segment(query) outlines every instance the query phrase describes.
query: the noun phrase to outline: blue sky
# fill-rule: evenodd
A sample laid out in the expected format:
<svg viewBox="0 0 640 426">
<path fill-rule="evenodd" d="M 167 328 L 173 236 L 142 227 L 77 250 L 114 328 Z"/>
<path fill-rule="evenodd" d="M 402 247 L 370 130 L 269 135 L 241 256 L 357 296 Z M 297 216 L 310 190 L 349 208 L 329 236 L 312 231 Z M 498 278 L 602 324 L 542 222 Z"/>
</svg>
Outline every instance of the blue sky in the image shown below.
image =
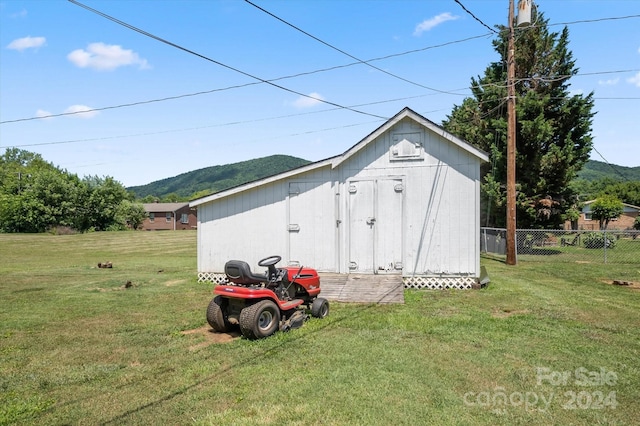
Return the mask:
<svg viewBox="0 0 640 426">
<path fill-rule="evenodd" d="M 342 153 L 406 106 L 439 124 L 469 93 L 470 78 L 483 74 L 486 66 L 499 58 L 492 48 L 490 31 L 453 0 L 358 0 L 254 1 L 255 4 L 322 41 L 315 40 L 243 0 L 182 1 L 168 0 L 80 0 L 83 4 L 206 58 L 205 59 L 122 26 L 69 1 L 59 0 L 0 0 L 0 126 L 0 151 L 9 145 L 39 153 L 48 161 L 78 175 L 112 176 L 126 186 L 140 185 L 196 169 L 281 153 L 316 161 Z M 595 93 L 594 144 L 593 159 L 625 166 L 640 166 L 640 3 L 636 0 L 537 0 L 553 31 L 561 31 L 564 22 L 570 30 L 570 46 L 581 73 L 570 80 L 572 93 Z M 508 0 L 460 0 L 465 7 L 489 27 L 507 22 Z M 102 110 L 78 114 L 32 119 L 89 109 Z M 355 58 L 371 62 L 377 69 L 356 62 Z M 301 95 L 326 100 L 328 104 Z M 260 82 L 273 79 L 273 85 Z"/>
</svg>

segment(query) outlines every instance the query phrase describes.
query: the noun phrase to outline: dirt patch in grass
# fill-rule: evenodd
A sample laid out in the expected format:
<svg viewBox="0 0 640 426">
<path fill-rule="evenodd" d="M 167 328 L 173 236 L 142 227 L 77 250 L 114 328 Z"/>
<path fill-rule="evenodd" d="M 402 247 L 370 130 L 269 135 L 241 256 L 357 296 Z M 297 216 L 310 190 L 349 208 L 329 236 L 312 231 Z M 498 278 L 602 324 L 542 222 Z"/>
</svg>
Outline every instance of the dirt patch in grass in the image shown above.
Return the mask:
<svg viewBox="0 0 640 426">
<path fill-rule="evenodd" d="M 90 288 L 87 290 L 92 291 L 107 292 L 114 291 L 118 291 L 131 289 L 135 287 L 138 287 L 138 284 L 135 284 L 130 281 L 126 281 L 123 285 L 116 287 L 100 287 Z"/>
<path fill-rule="evenodd" d="M 633 289 L 638 290 L 640 290 L 640 282 L 629 281 L 625 280 L 603 280 L 603 283 L 610 285 Z"/>
<path fill-rule="evenodd" d="M 497 318 L 506 318 L 515 315 L 522 315 L 530 313 L 529 309 L 514 310 L 507 308 L 504 308 L 500 309 L 494 309 L 492 313 L 492 317 Z"/>
<path fill-rule="evenodd" d="M 237 332 L 220 333 L 213 330 L 209 325 L 205 325 L 205 326 L 190 330 L 182 331 L 182 334 L 187 335 L 203 336 L 206 340 L 188 348 L 193 351 L 206 347 L 212 344 L 217 344 L 228 343 L 239 338 L 241 334 Z"/>
</svg>

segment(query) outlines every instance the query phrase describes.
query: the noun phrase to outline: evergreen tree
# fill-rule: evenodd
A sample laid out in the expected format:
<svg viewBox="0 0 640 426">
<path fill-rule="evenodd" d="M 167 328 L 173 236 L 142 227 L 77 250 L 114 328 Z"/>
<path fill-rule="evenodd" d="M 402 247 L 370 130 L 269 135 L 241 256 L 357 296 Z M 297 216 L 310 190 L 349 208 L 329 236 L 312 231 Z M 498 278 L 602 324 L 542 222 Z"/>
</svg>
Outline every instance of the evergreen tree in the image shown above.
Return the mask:
<svg viewBox="0 0 640 426">
<path fill-rule="evenodd" d="M 559 33 L 549 33 L 547 21 L 541 12 L 535 19 L 535 25 L 517 30 L 515 39 L 516 138 L 517 228 L 553 228 L 561 225 L 564 214 L 574 202 L 572 188 L 568 185 L 588 159 L 592 144 L 591 129 L 593 114 L 593 93 L 585 95 L 569 93 L 569 78 L 579 72 L 569 49 L 569 33 L 566 27 Z M 445 129 L 489 153 L 491 163 L 483 167 L 482 200 L 483 225 L 504 226 L 506 222 L 507 80 L 507 59 L 508 31 L 503 27 L 493 45 L 502 60 L 489 64 L 484 75 L 471 79 L 472 96 L 453 108 L 452 112 L 443 123 Z"/>
</svg>

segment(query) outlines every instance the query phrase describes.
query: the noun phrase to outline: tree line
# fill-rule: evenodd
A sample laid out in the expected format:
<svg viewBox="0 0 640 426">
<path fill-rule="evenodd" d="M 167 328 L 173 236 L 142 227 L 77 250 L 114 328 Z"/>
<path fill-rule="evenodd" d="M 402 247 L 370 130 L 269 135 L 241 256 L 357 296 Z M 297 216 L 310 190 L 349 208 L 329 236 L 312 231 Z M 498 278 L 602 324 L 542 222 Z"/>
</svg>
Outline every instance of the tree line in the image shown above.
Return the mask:
<svg viewBox="0 0 640 426">
<path fill-rule="evenodd" d="M 45 232 L 58 227 L 66 227 L 80 232 L 112 230 L 137 229 L 147 215 L 141 203 L 135 202 L 133 195 L 128 192 L 122 184 L 110 177 L 87 176 L 82 179 L 47 162 L 38 154 L 15 148 L 8 148 L 0 158 L 0 232 L 21 232 L 32 233 Z"/>
<path fill-rule="evenodd" d="M 285 155 L 272 155 L 266 157 L 258 158 L 230 164 L 212 166 L 184 173 L 174 177 L 167 178 L 144 185 L 131 187 L 127 189 L 146 202 L 153 202 L 155 197 L 161 198 L 163 202 L 176 202 L 187 201 L 231 188 L 249 182 L 257 180 L 309 164 L 308 160 Z"/>
</svg>

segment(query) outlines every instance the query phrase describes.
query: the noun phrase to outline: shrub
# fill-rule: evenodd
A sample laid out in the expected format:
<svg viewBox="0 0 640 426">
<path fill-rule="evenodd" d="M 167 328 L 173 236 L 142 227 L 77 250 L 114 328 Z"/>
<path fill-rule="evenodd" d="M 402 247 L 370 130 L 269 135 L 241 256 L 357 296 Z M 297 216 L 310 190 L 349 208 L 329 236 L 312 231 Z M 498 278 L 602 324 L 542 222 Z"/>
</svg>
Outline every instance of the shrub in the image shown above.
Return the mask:
<svg viewBox="0 0 640 426">
<path fill-rule="evenodd" d="M 605 247 L 605 240 L 606 242 L 606 248 L 614 248 L 616 244 L 616 241 L 610 237 L 605 237 L 605 233 L 599 233 L 593 232 L 595 233 L 589 233 L 585 235 L 583 240 L 586 248 L 594 249 L 603 248 Z"/>
</svg>

